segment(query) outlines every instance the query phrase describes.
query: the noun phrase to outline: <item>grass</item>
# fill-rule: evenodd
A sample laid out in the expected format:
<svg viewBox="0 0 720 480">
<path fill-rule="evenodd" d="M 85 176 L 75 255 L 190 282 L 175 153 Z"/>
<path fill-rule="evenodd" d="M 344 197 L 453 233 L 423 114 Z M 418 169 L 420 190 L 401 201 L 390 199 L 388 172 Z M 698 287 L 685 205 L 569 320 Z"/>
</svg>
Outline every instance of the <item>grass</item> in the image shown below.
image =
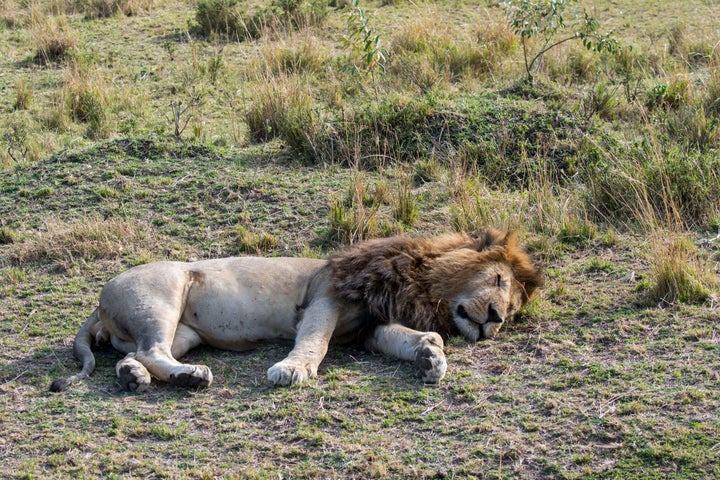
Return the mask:
<svg viewBox="0 0 720 480">
<path fill-rule="evenodd" d="M 386 53 L 383 68 L 347 70 L 348 54 L 338 39 L 347 35 L 347 9 L 315 2 L 163 2 L 0 2 L 0 67 L 8 95 L 0 97 L 0 477 L 6 478 L 676 478 L 720 477 L 718 359 L 720 177 L 717 163 L 720 79 L 716 32 L 720 9 L 708 2 L 595 1 L 592 13 L 632 49 L 615 56 L 595 55 L 569 43 L 545 55 L 531 87 L 525 83 L 519 40 L 512 34 L 495 1 L 416 4 L 387 1 L 360 3 Z M 46 393 L 50 380 L 76 371 L 70 344 L 81 322 L 93 311 L 101 286 L 121 270 L 154 260 L 185 260 L 243 254 L 326 256 L 347 243 L 404 232 L 425 235 L 489 226 L 521 230 L 521 238 L 546 269 L 547 288 L 496 340 L 469 345 L 457 338 L 447 340 L 448 377 L 436 387 L 418 384 L 409 365 L 346 346 L 333 346 L 316 379 L 301 387 L 275 389 L 264 383 L 266 368 L 285 356 L 292 345 L 263 345 L 245 354 L 198 348 L 188 361 L 208 364 L 216 377 L 212 388 L 196 392 L 159 385 L 140 395 L 127 395 L 115 385 L 115 351 L 98 351 L 96 375 L 59 396 Z M 260 19 L 250 41 L 245 30 L 203 24 L 202 11 L 223 7 L 229 20 Z"/>
</svg>

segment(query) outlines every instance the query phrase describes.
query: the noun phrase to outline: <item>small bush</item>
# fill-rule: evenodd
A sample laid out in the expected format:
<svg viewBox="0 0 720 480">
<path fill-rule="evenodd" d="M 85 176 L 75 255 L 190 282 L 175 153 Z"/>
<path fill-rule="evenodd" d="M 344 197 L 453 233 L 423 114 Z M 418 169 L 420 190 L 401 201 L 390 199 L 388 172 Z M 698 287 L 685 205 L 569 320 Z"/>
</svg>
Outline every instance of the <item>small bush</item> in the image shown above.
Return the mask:
<svg viewBox="0 0 720 480">
<path fill-rule="evenodd" d="M 650 109 L 661 107 L 672 109 L 676 109 L 685 104 L 690 97 L 692 92 L 690 81 L 684 77 L 676 77 L 667 82 L 659 82 L 654 85 L 647 91 L 646 98 L 646 106 Z"/>
<path fill-rule="evenodd" d="M 595 152 L 597 159 L 587 161 L 580 174 L 589 187 L 587 202 L 590 210 L 611 218 L 643 220 L 643 216 L 669 221 L 676 211 L 688 224 L 703 224 L 717 212 L 720 201 L 720 159 L 711 152 L 690 151 L 677 147 L 667 148 L 662 144 L 644 144 L 625 149 L 616 144 L 608 149 L 601 148 Z M 638 205 L 643 205 L 642 211 L 638 211 Z"/>
<path fill-rule="evenodd" d="M 596 115 L 601 118 L 606 119 L 611 119 L 614 115 L 619 104 L 617 93 L 618 88 L 612 88 L 604 83 L 597 83 L 589 92 L 581 102 L 582 113 L 585 118 L 589 119 Z"/>
<path fill-rule="evenodd" d="M 702 96 L 703 106 L 707 115 L 720 119 L 720 50 L 714 54 L 709 71 L 710 75 L 703 86 L 703 92 Z"/>
<path fill-rule="evenodd" d="M 17 237 L 17 233 L 13 229 L 3 224 L 0 228 L 0 245 L 4 245 L 11 244 L 16 241 Z"/>
<path fill-rule="evenodd" d="M 390 48 L 395 54 L 406 53 L 423 53 L 428 51 L 433 45 L 441 42 L 442 36 L 437 30 L 438 23 L 433 19 L 428 17 L 419 17 L 405 22 L 392 36 L 390 42 Z"/>
<path fill-rule="evenodd" d="M 382 236 L 388 236 L 398 233 L 400 229 L 389 221 L 381 210 L 385 197 L 385 187 L 378 184 L 375 185 L 374 193 L 371 194 L 366 178 L 362 173 L 357 172 L 349 185 L 345 199 L 335 199 L 331 202 L 328 214 L 329 218 L 329 230 L 327 236 L 330 240 L 345 243 L 352 243 L 371 238 Z"/>
<path fill-rule="evenodd" d="M 666 125 L 668 133 L 680 143 L 686 145 L 690 148 L 694 148 L 705 151 L 720 145 L 720 122 L 718 118 L 708 116 L 705 110 L 702 106 L 688 106 L 678 110 L 677 112 L 670 112 L 666 118 Z"/>
</svg>

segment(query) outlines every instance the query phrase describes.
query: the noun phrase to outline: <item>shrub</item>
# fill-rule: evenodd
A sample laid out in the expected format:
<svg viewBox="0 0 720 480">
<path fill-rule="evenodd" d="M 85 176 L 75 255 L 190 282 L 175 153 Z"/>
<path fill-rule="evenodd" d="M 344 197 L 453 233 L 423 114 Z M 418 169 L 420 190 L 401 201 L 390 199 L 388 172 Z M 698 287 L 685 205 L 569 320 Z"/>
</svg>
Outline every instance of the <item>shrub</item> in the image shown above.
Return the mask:
<svg viewBox="0 0 720 480">
<path fill-rule="evenodd" d="M 610 53 L 615 53 L 623 49 L 620 44 L 610 33 L 598 34 L 599 22 L 583 9 L 581 14 L 574 14 L 569 25 L 565 23 L 566 15 L 565 10 L 570 3 L 577 3 L 577 0 L 504 0 L 505 14 L 512 29 L 521 39 L 527 82 L 532 84 L 534 69 L 544 54 L 564 43 L 574 40 L 580 40 L 587 49 L 599 52 L 606 51 Z M 536 50 L 531 50 L 532 45 L 530 40 L 534 38 L 539 39 Z"/>
<path fill-rule="evenodd" d="M 401 181 L 395 192 L 393 212 L 393 218 L 408 227 L 412 227 L 419 216 L 419 211 L 418 202 L 416 196 L 412 190 L 412 178 L 406 175 Z"/>
<path fill-rule="evenodd" d="M 668 112 L 665 122 L 668 133 L 677 140 L 679 144 L 705 151 L 715 147 L 720 143 L 720 122 L 718 118 L 708 116 L 705 110 L 702 106 L 697 106 L 691 105 L 680 109 L 676 112 Z"/>
<path fill-rule="evenodd" d="M 329 228 L 327 236 L 330 240 L 345 243 L 351 243 L 380 236 L 389 236 L 399 232 L 398 226 L 390 223 L 381 210 L 385 195 L 385 188 L 376 183 L 374 193 L 370 194 L 367 181 L 363 173 L 357 172 L 350 183 L 345 199 L 337 198 L 331 202 L 328 214 L 329 218 Z"/>
<path fill-rule="evenodd" d="M 669 148 L 660 143 L 635 145 L 627 149 L 617 145 L 603 147 L 595 146 L 597 150 L 586 158 L 580 174 L 589 187 L 587 203 L 590 211 L 598 212 L 601 216 L 641 221 L 647 217 L 669 221 L 676 213 L 688 223 L 702 224 L 717 214 L 720 203 L 720 159 L 711 152 L 689 151 L 676 146 Z M 642 205 L 643 209 L 638 211 L 638 205 Z M 588 155 L 587 149 L 582 155 Z"/>
<path fill-rule="evenodd" d="M 589 120 L 591 118 L 596 115 L 604 119 L 608 119 L 612 118 L 619 104 L 619 101 L 616 94 L 619 87 L 612 88 L 604 83 L 597 83 L 582 100 L 581 105 L 583 116 Z"/>
<path fill-rule="evenodd" d="M 1 225 L 0 228 L 0 245 L 6 245 L 11 244 L 16 241 L 17 237 L 16 231 L 5 225 Z"/>
<path fill-rule="evenodd" d="M 668 82 L 657 82 L 647 91 L 646 98 L 646 105 L 650 110 L 660 107 L 672 109 L 676 109 L 684 105 L 691 95 L 692 89 L 689 78 L 679 76 L 672 79 Z"/>
</svg>

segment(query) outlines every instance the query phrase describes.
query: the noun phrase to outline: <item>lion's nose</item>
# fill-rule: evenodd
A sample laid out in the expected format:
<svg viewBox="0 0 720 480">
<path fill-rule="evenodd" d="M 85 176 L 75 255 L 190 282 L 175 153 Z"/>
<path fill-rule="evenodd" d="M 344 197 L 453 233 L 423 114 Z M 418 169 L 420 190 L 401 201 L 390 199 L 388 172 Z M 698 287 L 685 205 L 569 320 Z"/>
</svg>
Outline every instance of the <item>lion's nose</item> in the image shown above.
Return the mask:
<svg viewBox="0 0 720 480">
<path fill-rule="evenodd" d="M 487 322 L 496 323 L 501 323 L 505 320 L 500 316 L 495 307 L 491 304 L 488 308 L 488 313 Z"/>
</svg>

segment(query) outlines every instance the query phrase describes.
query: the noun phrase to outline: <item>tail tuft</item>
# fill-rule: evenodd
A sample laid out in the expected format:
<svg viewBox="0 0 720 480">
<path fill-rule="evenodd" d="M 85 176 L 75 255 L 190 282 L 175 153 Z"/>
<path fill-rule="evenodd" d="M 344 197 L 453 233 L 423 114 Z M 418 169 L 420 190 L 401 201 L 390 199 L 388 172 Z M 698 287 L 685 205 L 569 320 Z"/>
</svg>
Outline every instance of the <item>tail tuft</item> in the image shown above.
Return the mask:
<svg viewBox="0 0 720 480">
<path fill-rule="evenodd" d="M 72 376 L 71 378 L 59 379 L 53 381 L 50 386 L 49 390 L 52 392 L 60 392 L 66 390 L 73 382 Z"/>
</svg>

